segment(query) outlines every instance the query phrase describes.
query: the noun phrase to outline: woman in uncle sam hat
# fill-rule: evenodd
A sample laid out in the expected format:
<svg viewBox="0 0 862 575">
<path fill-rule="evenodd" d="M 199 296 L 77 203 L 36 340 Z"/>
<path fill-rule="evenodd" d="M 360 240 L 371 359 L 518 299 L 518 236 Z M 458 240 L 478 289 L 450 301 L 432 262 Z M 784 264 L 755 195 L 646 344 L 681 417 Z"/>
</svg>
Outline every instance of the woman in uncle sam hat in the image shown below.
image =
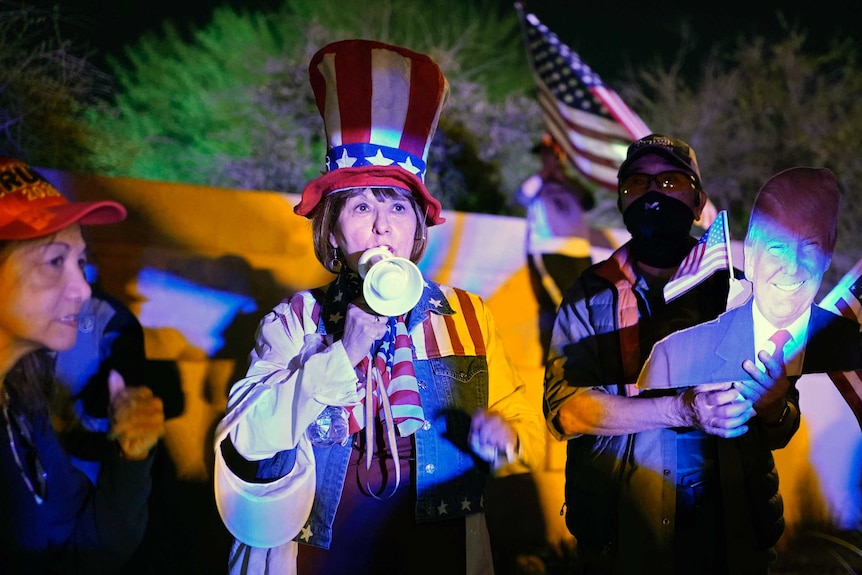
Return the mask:
<svg viewBox="0 0 862 575">
<path fill-rule="evenodd" d="M 481 491 L 488 473 L 511 464 L 531 466 L 541 460 L 544 447 L 540 417 L 524 396 L 524 385 L 506 357 L 491 314 L 479 296 L 422 278 L 415 265 L 425 252 L 427 227 L 442 223 L 440 204 L 423 185 L 428 151 L 449 86 L 438 66 L 429 57 L 403 48 L 366 40 L 345 40 L 328 45 L 312 56 L 309 75 L 328 140 L 327 172 L 307 185 L 295 212 L 311 219 L 315 252 L 322 265 L 337 276 L 328 286 L 292 294 L 261 320 L 247 376 L 232 386 L 227 412 L 216 433 L 216 497 L 221 517 L 235 538 L 229 565 L 233 573 L 489 573 L 493 571 Z"/>
<path fill-rule="evenodd" d="M 120 222 L 127 214 L 122 205 L 110 201 L 70 203 L 38 173 L 16 159 L 0 157 L 0 360 L 0 538 L 0 573 L 86 573 L 120 568 L 139 544 L 146 528 L 152 451 L 163 429 L 162 402 L 147 388 L 125 388 L 121 377 L 110 384 L 111 437 L 116 439 L 117 449 L 104 460 L 97 486 L 71 464 L 53 430 L 48 400 L 53 386 L 52 363 L 46 351 L 68 350 L 75 342 L 81 305 L 92 293 L 83 273 L 87 253 L 80 226 Z"/>
</svg>

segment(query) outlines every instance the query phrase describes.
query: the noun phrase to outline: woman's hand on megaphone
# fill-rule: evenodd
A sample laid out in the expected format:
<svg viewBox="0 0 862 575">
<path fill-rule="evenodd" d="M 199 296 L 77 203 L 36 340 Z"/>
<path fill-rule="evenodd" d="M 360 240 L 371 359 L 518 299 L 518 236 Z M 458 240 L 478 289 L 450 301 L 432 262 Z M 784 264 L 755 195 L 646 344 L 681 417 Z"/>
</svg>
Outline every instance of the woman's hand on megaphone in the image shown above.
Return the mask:
<svg viewBox="0 0 862 575">
<path fill-rule="evenodd" d="M 349 359 L 354 366 L 367 356 L 374 343 L 386 334 L 388 323 L 388 318 L 378 315 L 363 307 L 364 303 L 357 302 L 348 304 L 345 322 L 345 327 L 342 342 Z"/>
</svg>

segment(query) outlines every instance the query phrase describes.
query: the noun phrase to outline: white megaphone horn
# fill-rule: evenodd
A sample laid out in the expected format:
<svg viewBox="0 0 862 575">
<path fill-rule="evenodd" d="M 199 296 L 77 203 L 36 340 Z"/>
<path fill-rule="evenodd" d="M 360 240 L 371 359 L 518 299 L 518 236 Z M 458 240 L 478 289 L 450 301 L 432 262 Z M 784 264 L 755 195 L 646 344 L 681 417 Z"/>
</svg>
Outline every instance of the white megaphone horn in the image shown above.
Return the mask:
<svg viewBox="0 0 862 575">
<path fill-rule="evenodd" d="M 379 246 L 365 251 L 359 259 L 358 268 L 360 276 L 364 279 L 363 288 L 364 299 L 371 309 L 380 315 L 392 317 L 401 315 L 413 309 L 419 301 L 424 288 L 424 278 L 416 265 L 408 259 L 393 255 L 386 247 Z"/>
</svg>

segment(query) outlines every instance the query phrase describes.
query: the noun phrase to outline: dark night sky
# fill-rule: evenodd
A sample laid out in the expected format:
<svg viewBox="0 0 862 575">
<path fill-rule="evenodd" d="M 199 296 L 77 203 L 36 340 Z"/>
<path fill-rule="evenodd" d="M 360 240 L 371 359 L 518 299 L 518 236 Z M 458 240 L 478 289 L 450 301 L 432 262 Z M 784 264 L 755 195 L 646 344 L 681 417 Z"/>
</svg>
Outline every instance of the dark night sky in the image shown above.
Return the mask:
<svg viewBox="0 0 862 575">
<path fill-rule="evenodd" d="M 638 2 L 623 2 L 616 0 L 593 0 L 589 3 L 557 0 L 527 0 L 528 7 L 606 81 L 620 67 L 648 64 L 659 58 L 668 63 L 679 53 L 682 28 L 690 25 L 696 54 L 705 54 L 715 45 L 731 46 L 738 36 L 758 36 L 773 40 L 785 37 L 779 15 L 808 33 L 808 48 L 823 50 L 833 36 L 848 38 L 852 32 L 858 37 L 858 16 L 850 18 L 852 4 L 848 2 L 810 2 L 791 8 L 784 2 L 765 2 L 761 0 L 727 0 L 723 2 L 670 2 L 658 0 L 642 0 Z"/>
<path fill-rule="evenodd" d="M 693 31 L 696 54 L 702 54 L 717 43 L 727 42 L 741 34 L 775 39 L 783 36 L 778 13 L 782 12 L 788 22 L 797 24 L 809 33 L 810 48 L 823 49 L 831 37 L 857 37 L 859 20 L 851 2 L 810 2 L 791 8 L 778 2 L 727 0 L 723 2 L 671 2 L 659 0 L 642 0 L 635 2 L 624 0 L 524 0 L 528 10 L 533 12 L 607 81 L 627 66 L 650 64 L 659 58 L 668 63 L 679 52 L 680 30 L 686 22 Z M 165 19 L 202 25 L 214 7 L 226 3 L 238 7 L 274 7 L 282 4 L 283 0 L 62 0 L 63 11 L 75 19 L 85 38 L 102 51 L 118 53 L 124 43 L 132 41 L 141 33 L 148 30 L 158 31 Z M 491 0 L 498 3 L 503 12 L 510 10 L 514 19 L 513 0 Z M 30 0 L 30 2 L 52 6 L 58 0 Z M 432 8 L 435 0 L 416 0 Z M 350 6 L 350 0 L 344 0 L 345 6 Z"/>
</svg>

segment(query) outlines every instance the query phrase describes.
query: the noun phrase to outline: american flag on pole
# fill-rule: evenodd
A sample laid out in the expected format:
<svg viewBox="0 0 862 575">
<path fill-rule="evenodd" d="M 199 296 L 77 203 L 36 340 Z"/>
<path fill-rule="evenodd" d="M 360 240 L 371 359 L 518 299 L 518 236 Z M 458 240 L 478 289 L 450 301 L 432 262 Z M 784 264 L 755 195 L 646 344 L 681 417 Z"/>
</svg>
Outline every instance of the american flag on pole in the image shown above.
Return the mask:
<svg viewBox="0 0 862 575">
<path fill-rule="evenodd" d="M 850 319 L 854 319 L 862 325 L 862 260 L 859 260 L 824 298 L 819 305 L 823 307 Z M 862 429 L 862 370 L 845 372 L 830 372 L 828 375 L 854 414 Z"/>
<path fill-rule="evenodd" d="M 668 302 L 683 294 L 705 280 L 718 270 L 731 268 L 730 260 L 729 237 L 727 222 L 726 211 L 722 210 L 717 215 L 713 222 L 682 262 L 676 272 L 667 283 L 664 288 L 665 301 Z"/>
<path fill-rule="evenodd" d="M 856 370 L 857 371 L 839 372 L 829 372 L 828 375 L 853 413 L 861 429 L 862 427 L 862 371 Z"/>
<path fill-rule="evenodd" d="M 547 130 L 566 153 L 572 164 L 584 178 L 612 191 L 617 191 L 617 172 L 626 155 L 627 148 L 632 142 L 652 133 L 646 125 L 574 52 L 532 14 L 525 14 L 520 4 L 516 4 L 523 26 L 528 58 L 537 87 L 538 98 Z"/>
<path fill-rule="evenodd" d="M 565 152 L 572 165 L 585 180 L 612 191 L 617 191 L 617 172 L 625 157 L 630 144 L 652 132 L 642 119 L 623 102 L 616 92 L 605 85 L 599 76 L 533 14 L 525 13 L 520 2 L 514 4 L 521 19 L 528 59 L 537 88 L 537 95 L 546 129 Z M 713 222 L 718 210 L 708 199 L 701 215 L 695 224 L 706 230 Z"/>
</svg>

